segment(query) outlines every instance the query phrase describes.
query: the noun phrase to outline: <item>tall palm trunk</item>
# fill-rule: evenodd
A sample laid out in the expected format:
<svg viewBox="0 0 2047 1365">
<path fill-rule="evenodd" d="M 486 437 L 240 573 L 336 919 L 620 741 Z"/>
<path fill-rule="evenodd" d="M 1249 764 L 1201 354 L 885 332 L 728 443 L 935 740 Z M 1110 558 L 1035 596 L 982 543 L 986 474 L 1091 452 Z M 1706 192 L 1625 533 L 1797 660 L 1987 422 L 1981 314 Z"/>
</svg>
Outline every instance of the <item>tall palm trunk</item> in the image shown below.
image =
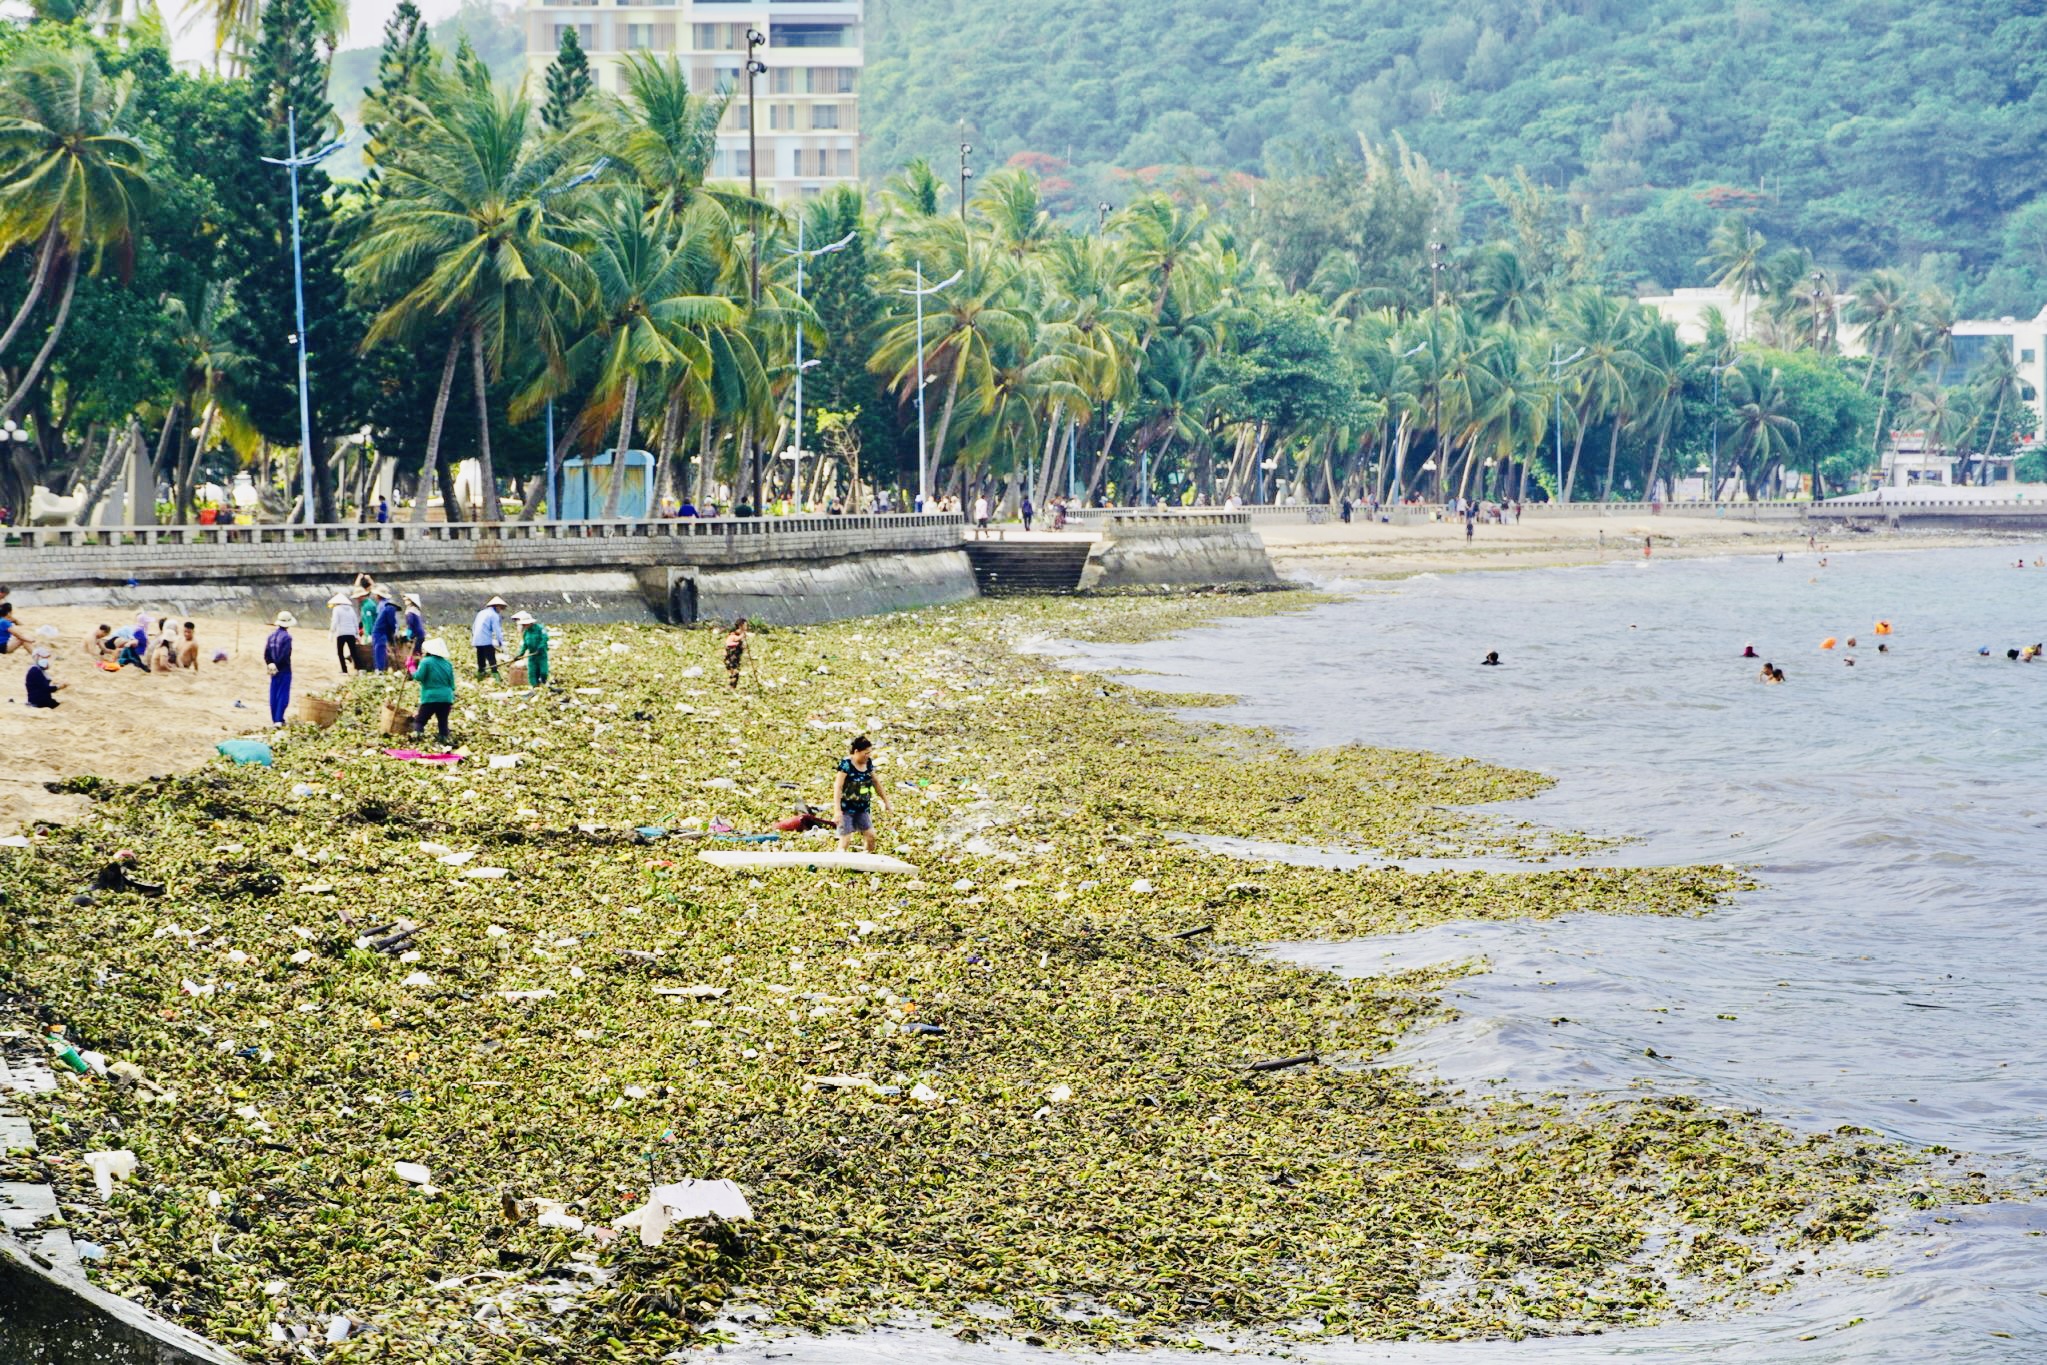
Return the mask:
<svg viewBox="0 0 2047 1365">
<path fill-rule="evenodd" d="M 1602 490 L 1601 502 L 1611 501 L 1617 457 L 1618 442 L 1627 419 L 1625 414 L 1617 412 L 1613 421 L 1609 444 L 1609 453 Z"/>
<path fill-rule="evenodd" d="M 1873 442 L 1873 455 L 1880 457 L 1886 434 L 1886 416 L 1894 375 L 1895 346 L 1886 348 L 1886 361 Z"/>
<path fill-rule="evenodd" d="M 490 440 L 487 381 L 482 327 L 479 323 L 472 327 L 470 336 L 479 433 L 478 458 L 482 505 L 478 519 L 487 523 L 501 520 L 502 509 L 498 498 Z"/>
<path fill-rule="evenodd" d="M 637 375 L 628 373 L 621 410 L 618 442 L 612 462 L 610 483 L 601 517 L 605 520 L 616 520 L 620 517 L 621 496 L 626 477 L 627 463 L 634 426 L 639 385 Z"/>
<path fill-rule="evenodd" d="M 428 517 L 428 504 L 439 467 L 438 456 L 463 336 L 458 329 L 449 345 L 431 419 L 412 519 L 413 523 L 425 523 Z M 455 521 L 453 502 L 444 496 L 444 521 Z"/>
<path fill-rule="evenodd" d="M 67 260 L 65 282 L 58 309 L 45 342 L 35 357 L 21 383 L 0 409 L 0 421 L 11 416 L 40 377 L 54 351 L 67 323 L 74 296 L 78 273 L 78 256 L 74 254 Z"/>
<path fill-rule="evenodd" d="M 1052 409 L 1038 475 L 1033 490 L 1034 501 L 1039 507 L 1049 502 L 1060 436 L 1063 425 L 1063 404 L 1055 402 Z"/>
<path fill-rule="evenodd" d="M 945 401 L 931 447 L 926 456 L 930 476 L 934 486 L 939 482 L 939 473 L 943 466 L 943 451 L 954 411 L 960 380 L 960 366 L 956 364 L 949 382 Z"/>
<path fill-rule="evenodd" d="M 1564 483 L 1561 501 L 1566 504 L 1571 503 L 1583 443 L 1588 426 L 1589 407 L 1585 410 L 1580 412 L 1577 432 L 1573 442 L 1572 453 Z"/>
<path fill-rule="evenodd" d="M 1657 477 L 1660 467 L 1660 462 L 1665 450 L 1671 423 L 1667 420 L 1660 424 L 1657 440 L 1653 450 L 1644 490 L 1645 499 L 1654 497 Z"/>
<path fill-rule="evenodd" d="M 54 215 L 40 246 L 35 272 L 27 295 L 3 334 L 0 334 L 0 354 L 4 354 L 14 341 L 44 293 L 51 265 L 55 255 L 58 237 L 58 220 Z"/>
</svg>

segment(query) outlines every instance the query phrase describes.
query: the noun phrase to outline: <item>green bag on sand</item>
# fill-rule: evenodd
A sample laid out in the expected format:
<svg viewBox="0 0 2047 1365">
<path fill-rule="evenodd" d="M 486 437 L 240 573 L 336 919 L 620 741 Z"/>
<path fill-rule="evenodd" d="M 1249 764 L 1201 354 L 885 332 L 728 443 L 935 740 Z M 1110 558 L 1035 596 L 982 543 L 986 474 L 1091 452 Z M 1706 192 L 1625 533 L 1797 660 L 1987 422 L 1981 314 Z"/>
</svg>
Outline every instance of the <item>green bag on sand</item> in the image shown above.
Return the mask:
<svg viewBox="0 0 2047 1365">
<path fill-rule="evenodd" d="M 259 764 L 263 766 L 271 766 L 274 756 L 269 745 L 260 741 L 245 739 L 234 739 L 217 743 L 216 751 L 237 764 Z"/>
</svg>

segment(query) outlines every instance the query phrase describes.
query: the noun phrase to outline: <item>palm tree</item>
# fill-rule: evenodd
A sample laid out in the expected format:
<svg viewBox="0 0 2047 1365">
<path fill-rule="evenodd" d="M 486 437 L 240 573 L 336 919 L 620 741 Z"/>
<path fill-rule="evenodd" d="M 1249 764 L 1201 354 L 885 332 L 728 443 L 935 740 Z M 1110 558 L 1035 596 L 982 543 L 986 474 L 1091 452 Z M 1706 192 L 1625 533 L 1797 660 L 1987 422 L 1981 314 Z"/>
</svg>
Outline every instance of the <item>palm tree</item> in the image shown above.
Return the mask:
<svg viewBox="0 0 2047 1365">
<path fill-rule="evenodd" d="M 1749 299 L 1766 288 L 1768 276 L 1764 255 L 1767 239 L 1747 221 L 1738 219 L 1722 222 L 1709 237 L 1707 253 L 1697 264 L 1711 268 L 1710 282 L 1727 290 L 1743 305 L 1741 335 L 1743 340 L 1748 336 Z"/>
<path fill-rule="evenodd" d="M 1695 358 L 1679 337 L 1674 324 L 1659 317 L 1648 322 L 1637 338 L 1636 352 L 1640 381 L 1641 418 L 1653 433 L 1655 441 L 1643 488 L 1644 499 L 1653 497 L 1660 466 L 1671 433 L 1682 419 L 1686 387 L 1693 375 Z"/>
<path fill-rule="evenodd" d="M 421 487 L 431 486 L 460 348 L 470 346 L 479 428 L 479 461 L 486 521 L 500 517 L 490 448 L 487 388 L 492 372 L 500 374 L 516 340 L 553 364 L 563 351 L 564 310 L 554 304 L 598 295 L 589 265 L 576 249 L 573 194 L 549 195 L 566 181 L 568 147 L 540 136 L 536 115 L 522 96 L 453 81 L 439 93 L 430 115 L 383 165 L 384 194 L 346 259 L 351 279 L 366 296 L 398 296 L 373 319 L 362 349 L 411 338 L 429 318 L 454 322 L 428 436 Z M 425 496 L 415 506 L 415 520 L 426 519 Z"/>
<path fill-rule="evenodd" d="M 1480 406 L 1473 416 L 1473 440 L 1460 490 L 1467 493 L 1482 452 L 1488 452 L 1502 467 L 1525 458 L 1528 450 L 1539 447 L 1547 431 L 1550 393 L 1539 361 L 1530 354 L 1527 331 L 1496 325 L 1485 332 L 1473 356 L 1474 368 L 1479 377 Z"/>
<path fill-rule="evenodd" d="M 263 0 L 192 0 L 188 7 L 191 12 L 187 25 L 205 21 L 212 28 L 215 72 L 224 66 L 229 75 L 240 75 L 261 28 Z M 347 12 L 345 0 L 309 0 L 308 9 L 320 36 L 329 50 L 333 50 L 347 31 Z"/>
<path fill-rule="evenodd" d="M 1584 439 L 1590 426 L 1602 416 L 1610 416 L 1615 425 L 1613 440 L 1617 442 L 1638 364 L 1632 348 L 1638 315 L 1632 305 L 1597 291 L 1579 291 L 1567 303 L 1563 320 L 1565 345 L 1583 352 L 1570 369 L 1578 396 L 1575 403 L 1576 431 L 1560 500 L 1571 503 Z"/>
<path fill-rule="evenodd" d="M 643 379 L 663 368 L 686 369 L 699 380 L 709 377 L 713 360 L 701 328 L 736 326 L 742 312 L 728 297 L 697 292 L 702 281 L 715 276 L 719 243 L 714 211 L 706 206 L 673 218 L 664 208 L 649 219 L 634 200 L 619 195 L 600 205 L 590 221 L 588 259 L 592 289 L 581 310 L 589 325 L 564 358 L 570 372 L 589 376 L 590 398 L 583 425 L 601 429 L 615 412 L 619 436 L 603 518 L 617 518 Z"/>
<path fill-rule="evenodd" d="M 151 192 L 142 145 L 126 132 L 128 86 L 105 78 L 92 51 L 31 48 L 15 56 L 0 77 L 0 254 L 32 242 L 37 245 L 33 274 L 27 294 L 0 338 L 0 355 L 13 343 L 46 290 L 53 268 L 64 276 L 56 312 L 45 343 L 0 411 L 0 419 L 11 415 L 40 376 L 68 322 L 81 256 L 91 250 L 97 263 L 108 249 L 126 250 Z"/>
<path fill-rule="evenodd" d="M 1781 371 L 1750 362 L 1735 366 L 1728 375 L 1729 396 L 1734 405 L 1735 459 L 1751 499 L 1764 479 L 1777 465 L 1786 461 L 1802 437 L 1797 423 L 1787 414 L 1788 400 L 1783 388 Z"/>
<path fill-rule="evenodd" d="M 638 179 L 654 210 L 678 215 L 704 201 L 720 208 L 730 231 L 732 222 L 771 212 L 766 204 L 732 188 L 710 184 L 709 176 L 717 146 L 717 131 L 731 99 L 729 90 L 708 96 L 694 93 L 675 57 L 630 53 L 622 69 L 623 92 L 596 113 L 590 125 L 578 131 L 613 151 Z"/>
<path fill-rule="evenodd" d="M 1002 168 L 984 179 L 972 205 L 984 219 L 997 247 L 1021 262 L 1040 256 L 1060 235 L 1043 206 L 1036 178 L 1020 168 Z"/>
<path fill-rule="evenodd" d="M 1972 382 L 1979 410 L 1987 406 L 1993 413 L 1989 434 L 1979 448 L 1986 459 L 1983 469 L 1984 481 L 1988 472 L 1987 458 L 1994 455 L 2008 407 L 2024 401 L 2024 386 L 2009 346 L 1993 346 L 1979 366 Z"/>
<path fill-rule="evenodd" d="M 1540 323 L 1544 309 L 1544 292 L 1539 283 L 1530 276 L 1520 253 L 1504 243 L 1493 243 L 1481 251 L 1471 272 L 1470 302 L 1480 319 L 1489 323 L 1502 323 L 1515 328 L 1532 328 Z"/>
<path fill-rule="evenodd" d="M 1013 290 L 1017 275 L 1015 263 L 952 217 L 932 219 L 921 232 L 898 243 L 903 251 L 920 253 L 926 280 L 959 271 L 960 279 L 926 305 L 923 369 L 934 379 L 943 377 L 947 390 L 928 456 L 932 471 L 939 471 L 958 399 L 987 386 L 997 347 L 1025 348 L 1036 321 L 1017 308 Z M 888 385 L 912 399 L 918 368 L 916 323 L 896 290 L 911 283 L 912 271 L 899 264 L 889 294 L 897 303 L 895 324 L 885 333 L 870 360 L 870 368 L 888 376 Z"/>
<path fill-rule="evenodd" d="M 912 158 L 884 184 L 880 194 L 880 217 L 884 224 L 897 222 L 914 224 L 937 216 L 946 190 L 945 183 L 925 157 Z"/>
</svg>

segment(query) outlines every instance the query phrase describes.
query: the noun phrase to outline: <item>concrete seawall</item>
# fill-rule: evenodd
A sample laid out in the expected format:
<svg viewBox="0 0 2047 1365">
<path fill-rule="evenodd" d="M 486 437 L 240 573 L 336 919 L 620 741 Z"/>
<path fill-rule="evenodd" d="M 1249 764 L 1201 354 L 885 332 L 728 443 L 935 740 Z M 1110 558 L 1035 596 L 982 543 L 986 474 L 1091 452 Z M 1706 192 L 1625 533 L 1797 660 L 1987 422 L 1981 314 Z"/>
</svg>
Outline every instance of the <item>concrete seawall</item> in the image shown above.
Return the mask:
<svg viewBox="0 0 2047 1365">
<path fill-rule="evenodd" d="M 1089 557 L 1079 585 L 1082 591 L 1157 588 L 1232 587 L 1277 587 L 1282 582 L 1251 519 L 1241 511 L 1114 512 L 1100 519 L 1100 538 Z"/>
<path fill-rule="evenodd" d="M 667 620 L 685 623 L 744 614 L 771 624 L 801 624 L 962 600 L 975 594 L 955 516 L 861 516 L 738 520 L 289 527 L 47 529 L 17 532 L 0 552 L 0 577 L 26 606 L 108 604 L 267 614 L 286 607 L 310 622 L 323 621 L 326 597 L 361 571 L 423 597 L 431 622 L 460 618 L 494 592 L 551 620 Z"/>
</svg>

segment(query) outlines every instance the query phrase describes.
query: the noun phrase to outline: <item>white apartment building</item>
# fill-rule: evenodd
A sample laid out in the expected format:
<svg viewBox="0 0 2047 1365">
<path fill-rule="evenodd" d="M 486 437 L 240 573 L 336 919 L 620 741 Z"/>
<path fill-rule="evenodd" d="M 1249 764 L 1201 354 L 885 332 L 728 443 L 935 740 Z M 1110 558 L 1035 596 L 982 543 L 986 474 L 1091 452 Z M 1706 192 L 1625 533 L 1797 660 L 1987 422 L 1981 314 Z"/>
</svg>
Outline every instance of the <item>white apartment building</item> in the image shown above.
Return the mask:
<svg viewBox="0 0 2047 1365">
<path fill-rule="evenodd" d="M 1949 369 L 1952 374 L 1968 374 L 1989 345 L 2008 346 L 2020 381 L 2020 395 L 2039 419 L 2035 431 L 2047 434 L 2047 308 L 2036 317 L 2026 321 L 2007 316 L 1994 321 L 1958 320 L 1951 331 L 1954 357 Z"/>
<path fill-rule="evenodd" d="M 811 196 L 831 185 L 856 182 L 859 174 L 858 94 L 863 60 L 863 0 L 527 0 L 524 22 L 527 43 L 529 96 L 543 99 L 545 74 L 565 30 L 572 27 L 588 57 L 595 87 L 613 95 L 621 89 L 622 65 L 628 53 L 675 54 L 697 94 L 729 87 L 734 95 L 721 127 L 711 178 L 744 183 L 753 169 L 749 151 L 757 148 L 761 193 L 780 202 Z M 767 38 L 755 53 L 767 70 L 755 77 L 753 112 L 759 121 L 750 147 L 746 68 L 749 29 Z"/>
</svg>

